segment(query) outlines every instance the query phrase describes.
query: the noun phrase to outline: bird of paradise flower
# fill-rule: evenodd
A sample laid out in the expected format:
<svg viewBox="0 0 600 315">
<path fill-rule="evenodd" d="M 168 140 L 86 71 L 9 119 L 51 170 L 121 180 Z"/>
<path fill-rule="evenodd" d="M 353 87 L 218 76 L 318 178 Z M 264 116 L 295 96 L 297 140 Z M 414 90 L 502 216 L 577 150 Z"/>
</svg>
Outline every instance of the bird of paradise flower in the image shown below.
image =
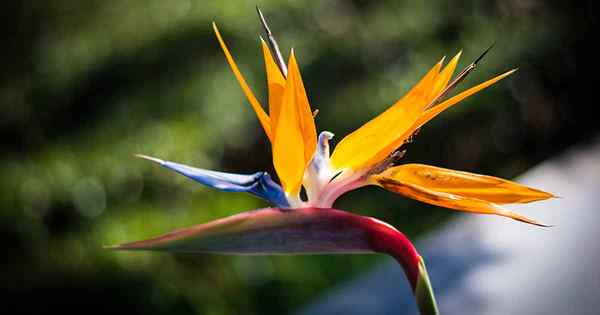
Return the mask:
<svg viewBox="0 0 600 315">
<path fill-rule="evenodd" d="M 489 49 L 451 80 L 460 57 L 460 52 L 443 67 L 444 59 L 435 64 L 409 92 L 385 111 L 342 139 L 330 156 L 329 141 L 334 135 L 326 130 L 317 135 L 316 127 L 294 51 L 291 52 L 286 66 L 274 37 L 259 9 L 258 12 L 270 44 L 261 38 L 268 88 L 268 115 L 253 93 L 237 66 L 215 23 L 213 29 L 230 67 L 271 143 L 273 164 L 281 185 L 272 180 L 267 172 L 259 172 L 248 175 L 226 173 L 201 169 L 143 155 L 138 156 L 152 161 L 205 185 L 225 191 L 248 192 L 266 200 L 275 207 L 254 210 L 183 229 L 150 239 L 108 247 L 121 250 L 157 250 L 175 252 L 253 255 L 277 254 L 360 253 L 386 253 L 395 258 L 402 266 L 413 290 L 421 314 L 438 314 L 438 309 L 423 260 L 409 240 L 400 232 L 390 225 L 377 219 L 353 214 L 332 208 L 334 202 L 342 194 L 367 185 L 375 185 L 404 196 L 434 205 L 467 212 L 499 215 L 535 225 L 546 226 L 534 220 L 502 208 L 501 204 L 530 202 L 552 198 L 552 194 L 498 178 L 419 164 L 396 165 L 403 154 L 401 148 L 419 128 L 445 110 L 513 73 L 517 69 L 511 70 L 448 98 L 448 93 L 471 72 Z M 306 193 L 306 198 L 300 198 L 302 187 Z"/>
</svg>

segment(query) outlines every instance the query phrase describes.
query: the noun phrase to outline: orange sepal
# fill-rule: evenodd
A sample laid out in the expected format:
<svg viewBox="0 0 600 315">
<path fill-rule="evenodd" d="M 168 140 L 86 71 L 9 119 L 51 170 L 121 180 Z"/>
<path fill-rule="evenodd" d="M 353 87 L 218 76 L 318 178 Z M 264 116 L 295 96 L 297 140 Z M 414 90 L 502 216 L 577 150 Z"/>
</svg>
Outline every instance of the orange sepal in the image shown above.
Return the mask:
<svg viewBox="0 0 600 315">
<path fill-rule="evenodd" d="M 413 131 L 419 128 L 445 110 L 454 105 L 458 103 L 476 93 L 492 85 L 510 75 L 518 69 L 513 69 L 484 82 L 478 85 L 468 89 L 456 95 L 437 105 L 432 108 L 425 111 L 417 121 L 417 123 L 410 129 Z"/>
<path fill-rule="evenodd" d="M 299 192 L 304 173 L 305 168 L 315 149 L 316 143 L 316 132 L 313 120 L 301 80 L 300 73 L 292 50 L 289 61 L 288 70 L 288 75 L 282 99 L 282 105 L 279 111 L 276 125 L 274 127 L 274 138 L 272 143 L 273 153 L 273 163 L 282 184 L 284 191 L 290 195 L 297 195 Z"/>
<path fill-rule="evenodd" d="M 271 127 L 271 122 L 269 116 L 265 112 L 262 106 L 256 98 L 252 91 L 246 82 L 243 76 L 239 70 L 220 33 L 215 23 L 213 22 L 213 29 L 232 71 L 256 114 L 268 138 L 272 140 Z"/>
<path fill-rule="evenodd" d="M 405 164 L 390 168 L 379 175 L 388 178 L 405 183 L 416 185 L 440 192 L 442 192 L 469 198 L 474 198 L 499 204 L 518 203 L 525 203 L 553 198 L 552 194 L 532 188 L 507 180 L 495 177 L 453 170 L 421 164 Z"/>
<path fill-rule="evenodd" d="M 293 73 L 295 77 L 295 88 L 296 104 L 298 112 L 299 124 L 303 138 L 305 163 L 308 164 L 312 158 L 316 148 L 317 134 L 313 115 L 305 89 L 297 61 L 293 50 L 292 49 L 288 66 L 288 77 Z M 287 106 L 284 102 L 283 106 Z"/>
<path fill-rule="evenodd" d="M 285 88 L 286 80 L 274 60 L 268 46 L 265 41 L 261 39 L 262 50 L 265 64 L 265 69 L 267 78 L 269 109 L 269 118 L 270 116 L 272 126 L 276 125 L 280 109 L 282 105 L 282 101 Z"/>
<path fill-rule="evenodd" d="M 548 226 L 522 215 L 502 208 L 494 203 L 474 198 L 465 197 L 444 192 L 437 191 L 413 184 L 403 182 L 380 175 L 374 175 L 371 179 L 374 183 L 388 190 L 402 195 L 409 198 L 433 205 L 460 211 L 483 214 L 492 214 L 507 217 L 519 221 L 544 227 Z"/>
<path fill-rule="evenodd" d="M 405 140 L 407 131 L 413 126 L 420 116 L 424 108 L 431 100 L 430 94 L 436 82 L 443 60 L 442 59 L 403 97 L 385 111 L 342 139 L 333 152 L 330 163 L 337 169 L 351 168 L 356 169 L 368 167 L 384 159 L 400 144 Z"/>
</svg>

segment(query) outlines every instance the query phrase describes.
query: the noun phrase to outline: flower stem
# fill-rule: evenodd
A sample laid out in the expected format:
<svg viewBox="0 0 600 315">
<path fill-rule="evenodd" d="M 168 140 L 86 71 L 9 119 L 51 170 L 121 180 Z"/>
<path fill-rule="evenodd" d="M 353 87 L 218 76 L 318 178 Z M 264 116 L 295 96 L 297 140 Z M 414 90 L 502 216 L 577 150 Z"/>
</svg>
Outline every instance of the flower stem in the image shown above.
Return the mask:
<svg viewBox="0 0 600 315">
<path fill-rule="evenodd" d="M 416 249 L 406 236 L 391 226 L 383 222 L 371 218 L 372 222 L 365 227 L 369 232 L 372 248 L 376 251 L 389 254 L 397 260 L 403 268 L 415 296 L 417 306 L 421 315 L 439 315 L 437 304 L 425 265 L 423 258 L 417 253 Z"/>
<path fill-rule="evenodd" d="M 424 262 L 421 256 L 419 256 L 419 276 L 415 290 L 415 296 L 418 307 L 421 315 L 439 315 L 437 304 Z"/>
</svg>

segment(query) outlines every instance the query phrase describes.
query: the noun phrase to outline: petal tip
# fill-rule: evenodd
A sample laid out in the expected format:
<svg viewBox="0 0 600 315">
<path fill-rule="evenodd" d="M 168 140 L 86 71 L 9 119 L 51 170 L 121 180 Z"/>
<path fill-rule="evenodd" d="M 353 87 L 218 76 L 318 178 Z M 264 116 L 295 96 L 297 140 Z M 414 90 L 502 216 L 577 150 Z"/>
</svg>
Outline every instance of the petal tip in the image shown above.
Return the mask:
<svg viewBox="0 0 600 315">
<path fill-rule="evenodd" d="M 139 158 L 151 161 L 161 165 L 164 165 L 165 163 L 165 161 L 160 159 L 145 155 L 141 154 L 135 154 L 134 156 Z"/>
<path fill-rule="evenodd" d="M 543 201 L 553 199 L 562 199 L 562 197 L 555 195 L 555 194 L 540 190 L 532 188 L 529 189 L 533 191 L 530 197 L 530 198 L 522 200 L 514 203 L 528 203 L 532 202 Z"/>
<path fill-rule="evenodd" d="M 459 61 L 462 55 L 463 51 L 462 48 L 452 59 L 450 62 L 454 61 L 455 59 L 456 61 L 457 63 L 458 61 L 458 59 Z"/>
<path fill-rule="evenodd" d="M 535 220 L 530 218 L 519 215 L 515 215 L 513 216 L 509 216 L 513 219 L 517 221 L 534 225 L 539 227 L 546 228 L 550 228 L 555 226 L 553 225 L 549 225 Z"/>
<path fill-rule="evenodd" d="M 295 55 L 295 50 L 293 46 L 290 50 L 289 60 L 292 61 L 290 60 L 294 60 L 294 63 L 296 58 Z"/>
<path fill-rule="evenodd" d="M 563 199 L 563 197 L 555 194 L 543 191 L 544 198 L 539 200 L 559 199 Z"/>
<path fill-rule="evenodd" d="M 446 58 L 445 54 L 439 61 L 436 65 L 436 67 L 440 67 L 440 69 L 443 64 Z"/>
</svg>

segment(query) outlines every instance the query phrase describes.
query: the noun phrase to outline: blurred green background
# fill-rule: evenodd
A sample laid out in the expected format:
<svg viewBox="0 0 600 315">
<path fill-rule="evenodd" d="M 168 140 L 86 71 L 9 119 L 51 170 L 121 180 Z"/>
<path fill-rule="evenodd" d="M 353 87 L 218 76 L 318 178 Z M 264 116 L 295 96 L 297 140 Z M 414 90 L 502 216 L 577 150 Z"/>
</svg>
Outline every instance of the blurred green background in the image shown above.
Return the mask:
<svg viewBox="0 0 600 315">
<path fill-rule="evenodd" d="M 0 243 L 3 248 L 0 291 L 5 303 L 27 313 L 70 313 L 121 312 L 152 314 L 288 314 L 336 284 L 342 283 L 386 257 L 378 256 L 321 256 L 267 257 L 198 256 L 104 251 L 102 245 L 136 240 L 266 205 L 250 195 L 212 191 L 183 177 L 132 156 L 138 152 L 199 167 L 236 172 L 272 171 L 269 144 L 223 57 L 209 24 L 215 20 L 243 72 L 260 99 L 265 99 L 266 87 L 258 36 L 261 32 L 254 6 L 261 5 L 285 55 L 294 46 L 313 108 L 318 108 L 317 129 L 335 132 L 334 142 L 392 104 L 443 55 L 451 56 L 463 48 L 463 68 L 493 42 L 497 45 L 458 91 L 517 66 L 518 73 L 440 116 L 424 128 L 408 148 L 406 160 L 511 178 L 597 132 L 599 127 L 588 101 L 594 99 L 594 83 L 583 79 L 594 70 L 587 37 L 597 25 L 593 2 L 515 1 L 259 1 L 46 1 L 2 2 L 3 71 L 0 75 L 0 138 L 2 142 L 0 197 Z M 428 206 L 375 189 L 366 189 L 341 197 L 336 207 L 386 220 L 415 239 L 449 219 L 453 212 Z"/>
</svg>

